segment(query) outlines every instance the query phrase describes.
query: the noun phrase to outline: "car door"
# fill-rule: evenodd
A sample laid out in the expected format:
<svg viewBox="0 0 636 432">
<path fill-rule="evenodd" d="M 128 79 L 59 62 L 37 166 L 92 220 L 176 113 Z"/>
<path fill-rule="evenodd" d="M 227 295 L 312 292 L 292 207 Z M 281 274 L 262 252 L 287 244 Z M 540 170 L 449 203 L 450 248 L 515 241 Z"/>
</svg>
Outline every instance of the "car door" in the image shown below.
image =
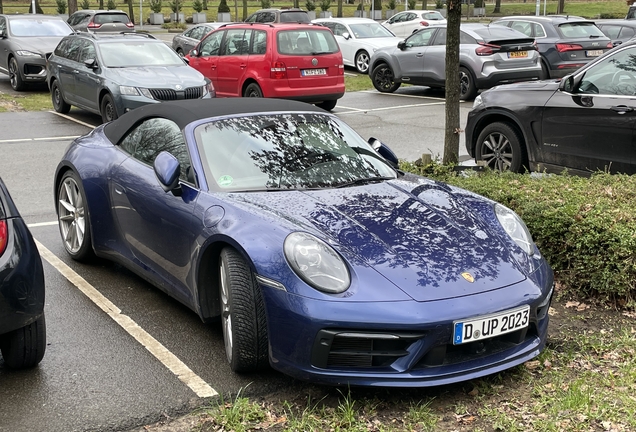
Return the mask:
<svg viewBox="0 0 636 432">
<path fill-rule="evenodd" d="M 400 12 L 392 17 L 387 21 L 383 25 L 393 32 L 397 37 L 403 37 L 407 36 L 405 31 L 404 26 L 410 13 L 408 12 Z"/>
<path fill-rule="evenodd" d="M 215 83 L 215 88 L 218 96 L 242 96 L 242 91 L 240 87 L 247 69 L 249 57 L 249 48 L 252 31 L 251 29 L 228 29 L 225 37 L 221 46 L 220 54 L 217 71 L 217 77 L 218 87 Z"/>
<path fill-rule="evenodd" d="M 8 59 L 9 47 L 8 32 L 6 18 L 0 16 L 0 72 L 8 75 Z"/>
<path fill-rule="evenodd" d="M 436 28 L 429 28 L 421 31 L 412 35 L 405 40 L 405 48 L 401 50 L 396 50 L 394 54 L 402 73 L 402 81 L 417 83 L 421 82 L 423 77 L 424 63 L 425 54 L 437 30 Z"/>
<path fill-rule="evenodd" d="M 425 53 L 422 72 L 422 82 L 430 85 L 441 84 L 445 82 L 445 67 L 446 45 L 446 36 L 447 32 L 446 28 L 438 28 Z M 460 44 L 461 42 L 461 35 L 464 34 L 460 32 Z"/>
<path fill-rule="evenodd" d="M 146 120 L 134 128 L 119 144 L 119 148 L 130 156 L 112 170 L 109 179 L 109 192 L 120 236 L 133 255 L 135 260 L 166 290 L 188 304 L 192 304 L 191 294 L 187 288 L 189 274 L 192 268 L 192 258 L 197 238 L 203 227 L 193 214 L 199 192 L 190 168 L 190 157 L 182 132 L 176 124 L 166 118 L 154 118 Z M 152 165 L 157 155 L 163 151 L 167 151 L 177 158 L 181 165 L 180 185 L 182 194 L 166 193 L 156 179 Z"/>
<path fill-rule="evenodd" d="M 217 69 L 221 44 L 226 31 L 216 31 L 204 38 L 198 46 L 198 51 L 197 56 L 190 56 L 189 65 L 200 72 L 207 78 L 211 80 L 218 95 L 218 73 Z"/>
<path fill-rule="evenodd" d="M 634 128 L 636 124 L 636 74 L 633 66 L 636 55 L 636 45 L 619 50 L 590 67 L 578 73 L 571 82 L 580 81 L 571 91 L 557 91 L 546 104 L 542 120 L 543 139 L 541 143 L 542 158 L 545 162 L 585 171 L 608 170 L 612 172 L 634 173 L 636 160 L 634 156 L 635 145 Z"/>
<path fill-rule="evenodd" d="M 97 60 L 97 56 L 95 47 L 92 41 L 88 40 L 81 40 L 80 50 L 74 72 L 75 76 L 75 92 L 77 103 L 94 111 L 99 111 L 99 86 L 100 80 L 99 71 L 101 71 L 101 66 Z M 95 66 L 90 67 L 83 62 L 93 60 Z"/>
<path fill-rule="evenodd" d="M 338 23 L 334 23 L 332 30 L 340 48 L 343 58 L 344 63 L 349 66 L 354 66 L 355 46 L 354 48 L 353 40 L 354 36 L 349 28 L 342 24 Z M 343 36 L 347 33 L 347 37 Z"/>
<path fill-rule="evenodd" d="M 65 40 L 55 51 L 57 56 L 55 66 L 57 69 L 56 75 L 57 75 L 64 98 L 69 104 L 77 104 L 79 99 L 76 90 L 76 73 L 78 65 L 77 62 L 82 44 L 82 40 L 78 37 Z"/>
</svg>

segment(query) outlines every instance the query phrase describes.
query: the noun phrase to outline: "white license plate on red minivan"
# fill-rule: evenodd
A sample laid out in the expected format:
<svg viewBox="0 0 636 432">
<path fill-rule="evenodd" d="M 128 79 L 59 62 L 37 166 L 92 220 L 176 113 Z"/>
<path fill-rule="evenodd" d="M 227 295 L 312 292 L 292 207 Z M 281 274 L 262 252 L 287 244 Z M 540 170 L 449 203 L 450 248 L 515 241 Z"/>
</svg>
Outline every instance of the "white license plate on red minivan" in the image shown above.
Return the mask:
<svg viewBox="0 0 636 432">
<path fill-rule="evenodd" d="M 309 76 L 324 75 L 328 74 L 325 68 L 320 68 L 318 69 L 309 69 L 301 70 L 302 77 L 303 76 Z"/>
<path fill-rule="evenodd" d="M 530 309 L 529 304 L 525 306 L 491 315 L 478 317 L 471 319 L 454 322 L 453 344 L 455 345 L 482 340 L 513 332 L 524 328 L 528 326 Z"/>
</svg>

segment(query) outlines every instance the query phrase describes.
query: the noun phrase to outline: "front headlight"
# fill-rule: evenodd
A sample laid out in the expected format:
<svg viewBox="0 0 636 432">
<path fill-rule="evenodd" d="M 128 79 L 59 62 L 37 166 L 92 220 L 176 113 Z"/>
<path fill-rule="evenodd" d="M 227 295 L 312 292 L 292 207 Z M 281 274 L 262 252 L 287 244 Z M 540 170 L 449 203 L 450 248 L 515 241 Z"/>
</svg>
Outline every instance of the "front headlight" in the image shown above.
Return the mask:
<svg viewBox="0 0 636 432">
<path fill-rule="evenodd" d="M 328 293 L 342 293 L 350 287 L 350 277 L 348 269 L 344 261 L 333 248 L 311 234 L 299 232 L 289 234 L 284 243 L 284 252 L 287 260 L 294 271 L 300 278 L 315 289 Z"/>
<path fill-rule="evenodd" d="M 35 52 L 24 50 L 19 50 L 15 51 L 15 53 L 20 56 L 28 56 L 44 58 L 44 57 L 42 54 Z"/>
<path fill-rule="evenodd" d="M 475 97 L 472 109 L 475 109 L 483 105 L 482 95 L 479 95 Z"/>
<path fill-rule="evenodd" d="M 120 86 L 120 93 L 123 95 L 135 96 L 139 96 L 140 95 L 138 90 L 134 87 L 128 86 Z"/>
<path fill-rule="evenodd" d="M 534 255 L 534 244 L 530 233 L 525 224 L 517 214 L 503 205 L 495 204 L 494 208 L 497 218 L 504 229 L 507 233 L 515 242 L 523 250 L 529 255 Z"/>
</svg>

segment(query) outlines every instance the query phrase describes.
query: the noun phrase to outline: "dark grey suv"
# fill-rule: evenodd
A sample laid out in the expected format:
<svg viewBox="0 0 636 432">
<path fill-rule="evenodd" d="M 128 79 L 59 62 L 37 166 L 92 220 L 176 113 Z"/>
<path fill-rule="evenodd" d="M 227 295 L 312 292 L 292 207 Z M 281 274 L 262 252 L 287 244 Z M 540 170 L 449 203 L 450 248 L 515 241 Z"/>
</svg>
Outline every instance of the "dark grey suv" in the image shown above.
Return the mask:
<svg viewBox="0 0 636 432">
<path fill-rule="evenodd" d="M 103 122 L 111 121 L 128 111 L 143 105 L 168 100 L 209 98 L 215 94 L 210 82 L 199 72 L 188 66 L 182 58 L 163 42 L 143 33 L 105 34 L 77 33 L 64 38 L 48 61 L 48 82 L 54 108 L 57 112 L 67 113 L 72 105 L 101 115 Z"/>
<path fill-rule="evenodd" d="M 106 32 L 117 33 L 125 31 L 134 31 L 134 23 L 130 21 L 129 17 L 124 11 L 118 10 L 79 10 L 69 17 L 67 22 L 77 31 L 82 31 L 99 33 Z"/>
<path fill-rule="evenodd" d="M 71 34 L 74 30 L 61 18 L 56 16 L 32 14 L 24 14 L 10 15 L 0 15 L 0 72 L 9 75 L 12 88 L 17 91 L 24 90 L 28 83 L 46 83 L 46 59 L 64 36 Z"/>
</svg>

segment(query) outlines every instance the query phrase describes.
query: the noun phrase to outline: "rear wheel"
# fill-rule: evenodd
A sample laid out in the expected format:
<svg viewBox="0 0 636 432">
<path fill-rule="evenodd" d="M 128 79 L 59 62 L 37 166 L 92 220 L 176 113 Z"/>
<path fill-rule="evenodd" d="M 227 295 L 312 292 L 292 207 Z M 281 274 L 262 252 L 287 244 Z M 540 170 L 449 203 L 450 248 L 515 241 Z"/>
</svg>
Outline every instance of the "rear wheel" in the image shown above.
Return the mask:
<svg viewBox="0 0 636 432">
<path fill-rule="evenodd" d="M 359 72 L 363 74 L 367 74 L 369 69 L 369 62 L 370 58 L 369 55 L 366 51 L 362 50 L 356 54 L 354 63 L 357 70 Z"/>
<path fill-rule="evenodd" d="M 177 48 L 176 53 L 177 51 L 177 53 L 180 57 L 184 57 L 184 53 L 182 49 L 181 48 Z"/>
<path fill-rule="evenodd" d="M 250 83 L 246 88 L 243 94 L 243 97 L 257 97 L 262 98 L 263 96 L 262 91 L 258 84 L 254 83 Z"/>
<path fill-rule="evenodd" d="M 315 105 L 325 110 L 330 111 L 334 109 L 337 104 L 337 100 L 327 100 L 329 101 L 324 101 L 320 103 L 319 103 Z"/>
<path fill-rule="evenodd" d="M 527 166 L 523 142 L 521 137 L 517 130 L 508 123 L 500 122 L 495 122 L 485 127 L 478 137 L 476 148 L 476 159 L 484 161 L 488 167 L 494 170 L 503 171 L 522 172 L 525 164 Z"/>
<path fill-rule="evenodd" d="M 12 57 L 9 62 L 8 68 L 11 87 L 16 91 L 21 91 L 25 89 L 26 85 L 23 80 L 20 73 L 18 64 L 16 58 Z"/>
<path fill-rule="evenodd" d="M 53 81 L 51 87 L 51 91 L 52 103 L 54 108 L 56 112 L 65 114 L 70 111 L 71 105 L 65 102 L 60 89 L 57 81 Z"/>
<path fill-rule="evenodd" d="M 221 318 L 226 355 L 232 370 L 236 372 L 248 372 L 258 370 L 268 365 L 268 348 L 267 325 L 264 303 L 261 292 L 254 275 L 245 261 L 237 251 L 231 248 L 226 248 L 221 251 L 219 262 L 219 284 L 221 307 Z"/>
<path fill-rule="evenodd" d="M 394 74 L 392 70 L 386 63 L 383 63 L 374 68 L 371 75 L 371 79 L 374 86 L 378 91 L 385 93 L 392 93 L 400 87 L 401 83 L 397 82 L 397 84 L 394 79 Z"/>
<path fill-rule="evenodd" d="M 100 107 L 102 109 L 100 110 L 102 118 L 102 122 L 105 123 L 112 121 L 118 118 L 117 111 L 113 100 L 111 95 L 107 94 L 103 97 Z"/>
<path fill-rule="evenodd" d="M 85 261 L 93 256 L 90 231 L 90 222 L 86 202 L 85 194 L 78 176 L 72 171 L 67 171 L 63 176 L 58 188 L 57 199 L 57 207 L 59 230 L 67 253 L 74 259 L 80 261 Z"/>
<path fill-rule="evenodd" d="M 541 61 L 541 69 L 542 67 L 541 75 L 541 79 L 543 80 L 550 79 L 550 74 L 548 66 L 544 63 L 546 62 Z"/>
<path fill-rule="evenodd" d="M 28 368 L 36 366 L 42 359 L 44 355 L 46 347 L 46 327 L 44 313 L 41 317 L 32 323 L 22 328 L 13 331 L 0 337 L 0 348 L 5 363 L 8 367 L 15 368 Z"/>
<path fill-rule="evenodd" d="M 471 71 L 464 67 L 459 67 L 460 79 L 460 100 L 467 100 L 474 99 L 477 93 L 475 79 Z"/>
</svg>

